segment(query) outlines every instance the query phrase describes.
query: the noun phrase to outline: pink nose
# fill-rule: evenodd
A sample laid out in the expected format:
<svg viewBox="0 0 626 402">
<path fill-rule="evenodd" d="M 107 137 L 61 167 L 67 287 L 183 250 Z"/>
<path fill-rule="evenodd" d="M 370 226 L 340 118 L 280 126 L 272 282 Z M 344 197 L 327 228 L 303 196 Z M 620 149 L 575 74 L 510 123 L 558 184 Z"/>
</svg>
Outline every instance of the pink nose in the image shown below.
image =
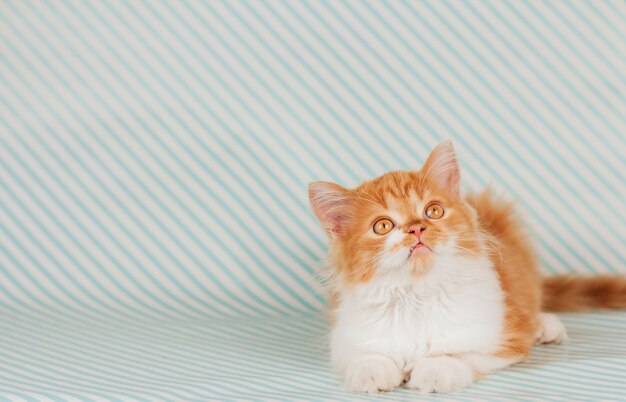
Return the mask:
<svg viewBox="0 0 626 402">
<path fill-rule="evenodd" d="M 418 224 L 410 227 L 408 233 L 410 233 L 414 234 L 417 238 L 418 240 L 420 239 L 422 234 L 422 233 L 427 229 L 420 224 Z"/>
</svg>

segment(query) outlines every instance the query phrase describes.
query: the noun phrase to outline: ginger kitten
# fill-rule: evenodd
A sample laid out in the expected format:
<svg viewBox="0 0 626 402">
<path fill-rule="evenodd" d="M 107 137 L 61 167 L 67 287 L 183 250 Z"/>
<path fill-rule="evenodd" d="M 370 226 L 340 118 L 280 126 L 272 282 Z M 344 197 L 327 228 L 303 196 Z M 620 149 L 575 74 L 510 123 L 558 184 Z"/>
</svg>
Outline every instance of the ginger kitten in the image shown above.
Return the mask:
<svg viewBox="0 0 626 402">
<path fill-rule="evenodd" d="M 460 190 L 460 172 L 452 144 L 448 140 L 435 148 L 419 172 L 395 171 L 364 183 L 352 190 L 327 182 L 310 183 L 309 190 L 311 206 L 330 238 L 329 265 L 329 284 L 331 323 L 331 361 L 344 377 L 345 385 L 351 390 L 368 392 L 389 391 L 401 385 L 424 392 L 452 392 L 460 390 L 485 375 L 523 360 L 534 344 L 559 342 L 566 338 L 565 328 L 557 317 L 541 310 L 579 310 L 589 308 L 626 307 L 626 279 L 615 277 L 585 278 L 558 277 L 541 279 L 536 260 L 523 223 L 519 222 L 511 204 L 498 200 L 487 191 L 477 195 L 463 196 Z"/>
</svg>

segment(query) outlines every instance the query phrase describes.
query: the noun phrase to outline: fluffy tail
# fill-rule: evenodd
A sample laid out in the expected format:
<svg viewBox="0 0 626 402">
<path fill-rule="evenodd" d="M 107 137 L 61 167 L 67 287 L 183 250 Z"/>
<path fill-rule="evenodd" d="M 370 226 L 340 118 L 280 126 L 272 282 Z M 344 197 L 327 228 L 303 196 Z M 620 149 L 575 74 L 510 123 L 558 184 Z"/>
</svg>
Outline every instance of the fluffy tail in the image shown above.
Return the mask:
<svg viewBox="0 0 626 402">
<path fill-rule="evenodd" d="M 626 277 L 620 276 L 602 276 L 594 277 L 572 276 L 556 276 L 543 279 L 543 294 L 542 307 L 544 311 L 582 311 L 596 309 L 617 309 L 626 308 Z"/>
</svg>

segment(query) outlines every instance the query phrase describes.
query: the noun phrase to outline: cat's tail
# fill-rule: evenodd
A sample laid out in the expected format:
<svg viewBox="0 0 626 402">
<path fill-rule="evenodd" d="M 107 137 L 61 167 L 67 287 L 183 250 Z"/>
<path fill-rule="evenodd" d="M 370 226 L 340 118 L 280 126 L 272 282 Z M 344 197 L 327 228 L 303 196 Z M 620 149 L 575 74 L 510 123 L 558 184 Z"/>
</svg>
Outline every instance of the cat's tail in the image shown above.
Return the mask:
<svg viewBox="0 0 626 402">
<path fill-rule="evenodd" d="M 596 309 L 617 309 L 626 308 L 626 276 L 575 276 L 559 276 L 547 277 L 543 279 L 543 290 L 542 309 L 545 311 L 582 311 Z"/>
</svg>

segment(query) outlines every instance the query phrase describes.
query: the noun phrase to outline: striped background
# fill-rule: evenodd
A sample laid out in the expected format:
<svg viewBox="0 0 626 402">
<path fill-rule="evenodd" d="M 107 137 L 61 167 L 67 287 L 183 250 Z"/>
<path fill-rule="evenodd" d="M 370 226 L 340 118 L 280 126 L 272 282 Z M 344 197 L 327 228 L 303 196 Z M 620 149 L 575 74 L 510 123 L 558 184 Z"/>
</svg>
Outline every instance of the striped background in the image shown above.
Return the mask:
<svg viewBox="0 0 626 402">
<path fill-rule="evenodd" d="M 419 168 L 431 147 L 449 137 L 455 141 L 467 189 L 492 184 L 520 203 L 533 233 L 545 273 L 626 273 L 626 1 L 509 2 L 295 1 L 66 1 L 0 0 L 0 301 L 3 346 L 0 350 L 0 394 L 24 400 L 109 398 L 221 399 L 275 389 L 269 399 L 331 397 L 345 398 L 319 352 L 307 348 L 313 338 L 322 343 L 323 321 L 315 314 L 324 305 L 313 271 L 324 253 L 326 238 L 307 207 L 306 182 L 327 179 L 350 187 L 389 170 Z M 480 385 L 474 396 L 503 389 L 521 397 L 527 365 L 491 384 Z M 566 369 L 580 374 L 577 361 L 595 356 L 595 349 L 557 349 L 539 353 L 529 365 L 550 361 L 551 352 L 573 364 Z M 570 322 L 591 327 L 598 319 L 624 338 L 626 317 L 619 315 L 570 317 Z M 258 352 L 257 361 L 250 354 L 249 390 L 237 375 L 237 367 L 248 364 L 236 346 L 242 342 Z M 532 390 L 558 396 L 562 384 L 540 374 L 547 387 Z M 293 348 L 263 365 L 271 347 L 285 341 Z M 616 367 L 606 353 L 598 355 L 599 373 Z M 623 387 L 600 377 L 598 383 L 625 397 Z M 224 372 L 208 360 L 230 360 L 232 367 Z M 152 354 L 159 343 L 181 355 Z M 572 347 L 599 342 L 599 334 L 593 333 Z M 616 334 L 610 344 L 621 352 L 626 347 Z M 185 323 L 178 329 L 158 324 L 174 320 Z M 215 344 L 231 343 L 229 350 L 214 349 Z M 173 383 L 162 384 L 164 372 Z M 309 380 L 298 380 L 304 369 Z M 553 375 L 565 379 L 568 370 Z"/>
</svg>

